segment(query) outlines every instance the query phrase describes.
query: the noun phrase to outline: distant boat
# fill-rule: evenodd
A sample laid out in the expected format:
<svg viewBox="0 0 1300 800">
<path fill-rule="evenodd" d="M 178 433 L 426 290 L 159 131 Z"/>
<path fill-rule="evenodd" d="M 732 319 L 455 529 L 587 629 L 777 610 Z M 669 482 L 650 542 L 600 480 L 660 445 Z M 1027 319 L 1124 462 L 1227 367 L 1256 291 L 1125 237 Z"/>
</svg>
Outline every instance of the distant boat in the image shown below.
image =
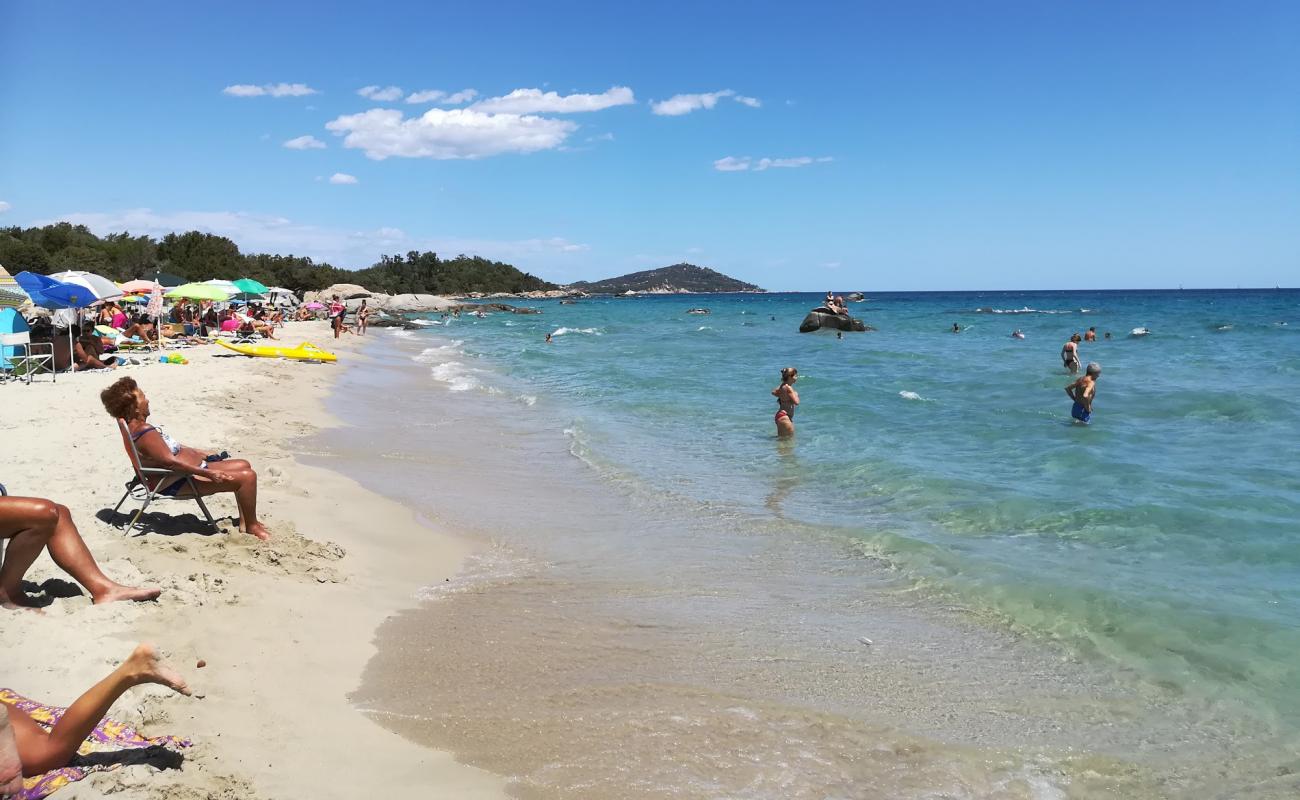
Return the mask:
<svg viewBox="0 0 1300 800">
<path fill-rule="evenodd" d="M 685 312 L 689 314 L 702 315 L 706 315 L 711 313 L 708 308 L 693 308 L 689 309 Z"/>
</svg>

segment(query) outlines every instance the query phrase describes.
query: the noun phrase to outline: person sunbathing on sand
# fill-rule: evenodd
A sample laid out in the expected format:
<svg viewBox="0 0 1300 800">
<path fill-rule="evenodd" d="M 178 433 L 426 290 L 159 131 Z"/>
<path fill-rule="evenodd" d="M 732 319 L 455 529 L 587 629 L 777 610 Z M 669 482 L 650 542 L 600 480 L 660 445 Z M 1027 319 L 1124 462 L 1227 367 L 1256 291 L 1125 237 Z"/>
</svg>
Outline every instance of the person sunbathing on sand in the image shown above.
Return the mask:
<svg viewBox="0 0 1300 800">
<path fill-rule="evenodd" d="M 270 539 L 270 533 L 256 517 L 257 475 L 248 461 L 206 454 L 212 452 L 184 446 L 147 422 L 150 411 L 149 401 L 134 379 L 127 377 L 120 379 L 103 391 L 100 396 L 106 411 L 115 418 L 125 420 L 145 466 L 159 467 L 193 475 L 198 494 L 204 496 L 227 492 L 234 493 L 239 509 L 239 525 L 242 530 L 262 540 Z M 185 479 L 178 478 L 162 478 L 154 489 L 167 496 L 190 497 L 192 493 Z"/>
<path fill-rule="evenodd" d="M 133 588 L 116 583 L 104 575 L 80 535 L 66 506 L 41 498 L 0 496 L 0 540 L 8 540 L 8 545 L 0 559 L 0 608 L 11 609 L 32 604 L 21 586 L 23 577 L 44 548 L 48 548 L 51 557 L 58 566 L 89 591 L 95 604 L 124 600 L 145 601 L 157 598 L 162 592 L 157 588 Z"/>
<path fill-rule="evenodd" d="M 149 684 L 165 686 L 187 697 L 192 693 L 184 678 L 161 658 L 154 644 L 140 644 L 122 664 L 74 701 L 50 731 L 46 730 L 21 709 L 0 704 L 0 798 L 15 795 L 22 789 L 22 776 L 33 777 L 68 765 L 85 739 L 93 732 L 115 702 L 131 687 Z"/>
</svg>

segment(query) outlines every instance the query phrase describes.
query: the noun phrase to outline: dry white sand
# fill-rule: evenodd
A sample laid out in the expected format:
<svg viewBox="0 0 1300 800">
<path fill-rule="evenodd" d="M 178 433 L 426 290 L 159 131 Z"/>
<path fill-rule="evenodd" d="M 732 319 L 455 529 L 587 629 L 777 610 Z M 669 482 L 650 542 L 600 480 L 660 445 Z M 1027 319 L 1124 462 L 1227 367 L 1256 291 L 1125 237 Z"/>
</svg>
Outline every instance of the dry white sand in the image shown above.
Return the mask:
<svg viewBox="0 0 1300 800">
<path fill-rule="evenodd" d="M 388 733 L 350 706 L 347 699 L 372 652 L 372 631 L 392 612 L 415 603 L 414 591 L 432 576 L 454 574 L 472 545 L 418 524 L 408 510 L 331 471 L 305 466 L 293 458 L 296 439 L 336 423 L 321 403 L 336 375 L 359 361 L 358 339 L 346 336 L 336 345 L 324 323 L 291 323 L 283 335 L 289 345 L 307 339 L 341 354 L 334 366 L 231 356 L 215 345 L 188 350 L 189 365 L 148 364 L 109 372 L 66 375 L 34 385 L 0 384 L 0 480 L 13 495 L 45 497 L 66 505 L 107 575 L 123 584 L 163 586 L 159 602 L 94 606 L 86 595 L 55 599 L 42 613 L 0 611 L 0 683 L 41 702 L 65 706 L 143 641 L 157 642 L 201 697 L 185 698 L 153 686 L 132 689 L 113 707 L 112 716 L 139 725 L 145 735 L 174 734 L 195 740 L 180 771 L 137 766 L 92 776 L 55 797 L 284 798 L 374 797 L 409 791 L 459 798 L 504 797 L 504 780 Z M 130 471 L 115 424 L 99 403 L 98 392 L 122 375 L 134 376 L 150 398 L 153 421 L 184 444 L 248 458 L 260 475 L 260 515 L 274 534 L 265 544 L 235 529 L 232 495 L 212 497 L 208 505 L 226 532 L 206 536 L 192 501 L 165 501 L 149 509 L 158 530 L 129 538 L 99 517 L 119 499 Z M 44 554 L 27 576 L 32 583 L 69 579 Z"/>
</svg>

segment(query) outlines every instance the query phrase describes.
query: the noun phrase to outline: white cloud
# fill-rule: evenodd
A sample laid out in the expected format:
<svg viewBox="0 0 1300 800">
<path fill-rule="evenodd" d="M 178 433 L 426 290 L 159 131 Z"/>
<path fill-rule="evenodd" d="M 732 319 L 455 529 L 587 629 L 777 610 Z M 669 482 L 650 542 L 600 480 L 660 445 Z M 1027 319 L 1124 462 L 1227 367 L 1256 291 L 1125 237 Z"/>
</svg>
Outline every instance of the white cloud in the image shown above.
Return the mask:
<svg viewBox="0 0 1300 800">
<path fill-rule="evenodd" d="M 334 173 L 329 179 L 329 184 L 342 185 L 358 184 L 358 179 L 353 175 L 342 173 Z"/>
<path fill-rule="evenodd" d="M 474 89 L 469 88 L 453 93 L 444 98 L 440 103 L 444 105 L 459 105 L 471 101 L 480 94 Z"/>
<path fill-rule="evenodd" d="M 807 156 L 788 158 L 762 158 L 755 161 L 749 157 L 735 157 L 729 156 L 714 161 L 714 168 L 719 171 L 762 171 L 772 168 L 797 168 L 817 163 L 833 162 L 833 158 L 828 156 L 815 158 Z"/>
<path fill-rule="evenodd" d="M 301 83 L 278 83 L 260 85 L 238 84 L 225 87 L 222 91 L 228 95 L 242 97 L 270 96 L 275 97 L 294 97 L 318 94 L 318 90 Z"/>
<path fill-rule="evenodd" d="M 757 98 L 739 95 L 734 96 L 736 102 L 740 103 L 752 108 L 759 108 L 762 106 L 762 102 Z"/>
<path fill-rule="evenodd" d="M 425 90 L 412 93 L 404 101 L 409 104 L 419 104 L 437 102 L 441 105 L 459 105 L 472 100 L 479 95 L 475 89 L 465 89 L 451 94 L 441 90 Z"/>
<path fill-rule="evenodd" d="M 227 211 L 193 211 L 157 212 L 142 208 L 110 213 L 76 213 L 32 223 L 38 227 L 58 221 L 85 225 L 99 235 L 126 231 L 158 237 L 174 232 L 197 230 L 230 238 L 246 253 L 294 254 L 347 267 L 364 267 L 375 263 L 381 254 L 417 250 L 431 250 L 447 257 L 463 253 L 508 261 L 527 270 L 529 260 L 540 260 L 543 267 L 550 267 L 557 255 L 570 255 L 590 250 L 589 246 L 560 237 L 531 238 L 511 240 L 473 239 L 432 236 L 414 236 L 392 226 L 366 230 L 336 229 L 296 222 L 279 216 Z"/>
<path fill-rule="evenodd" d="M 409 95 L 404 101 L 409 104 L 418 104 L 432 102 L 442 99 L 448 94 L 444 91 L 440 90 L 426 90 L 414 92 Z"/>
<path fill-rule="evenodd" d="M 6 212 L 12 209 L 12 205 L 5 201 L 0 201 L 0 213 Z"/>
<path fill-rule="evenodd" d="M 357 94 L 363 97 L 379 102 L 387 102 L 399 99 L 403 93 L 402 88 L 395 86 L 381 87 L 374 85 L 370 85 L 357 90 Z"/>
<path fill-rule="evenodd" d="M 725 89 L 716 92 L 695 94 L 678 94 L 666 100 L 652 103 L 651 108 L 652 112 L 657 115 L 676 116 L 683 115 L 697 110 L 714 108 L 720 99 L 730 97 L 736 97 L 737 101 L 757 108 L 761 103 L 754 98 L 736 96 L 735 90 Z"/>
<path fill-rule="evenodd" d="M 543 92 L 539 89 L 517 89 L 504 96 L 484 99 L 470 107 L 483 112 L 520 114 L 539 113 L 574 113 L 600 111 L 607 108 L 635 103 L 633 92 L 629 87 L 615 86 L 600 94 L 574 94 L 563 96 L 554 91 Z"/>
<path fill-rule="evenodd" d="M 750 169 L 750 159 L 746 158 L 738 158 L 730 156 L 714 161 L 714 168 L 719 171 L 743 171 Z"/>
<path fill-rule="evenodd" d="M 831 261 L 823 263 L 823 267 L 827 269 L 837 269 L 842 266 L 841 262 L 837 261 Z"/>
<path fill-rule="evenodd" d="M 362 149 L 370 159 L 381 160 L 391 157 L 446 159 L 474 159 L 506 153 L 529 153 L 559 147 L 578 126 L 571 122 L 528 115 L 506 114 L 488 114 L 471 108 L 463 109 L 432 109 L 417 117 L 405 118 L 399 110 L 372 109 L 362 113 L 341 116 L 327 123 L 325 127 L 337 135 L 344 135 L 345 147 Z"/>
<path fill-rule="evenodd" d="M 328 146 L 323 142 L 310 135 L 304 135 L 288 140 L 283 143 L 283 147 L 295 150 L 323 149 Z"/>
</svg>

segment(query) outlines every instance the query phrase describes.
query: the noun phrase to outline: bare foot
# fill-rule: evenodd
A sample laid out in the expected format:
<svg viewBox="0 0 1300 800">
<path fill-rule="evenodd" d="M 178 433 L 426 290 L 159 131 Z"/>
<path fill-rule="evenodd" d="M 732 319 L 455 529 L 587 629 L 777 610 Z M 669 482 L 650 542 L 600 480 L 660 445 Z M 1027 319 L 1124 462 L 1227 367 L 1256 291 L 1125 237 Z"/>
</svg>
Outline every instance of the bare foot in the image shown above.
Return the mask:
<svg viewBox="0 0 1300 800">
<path fill-rule="evenodd" d="M 265 541 L 271 539 L 271 534 L 263 524 L 259 522 L 255 522 L 248 525 L 246 529 L 247 533 L 252 535 L 261 540 Z"/>
<path fill-rule="evenodd" d="M 155 587 L 147 587 L 135 588 L 113 583 L 107 590 L 92 596 L 92 603 L 100 604 L 118 601 L 134 601 L 138 602 L 154 600 L 160 596 L 162 589 Z"/>
<path fill-rule="evenodd" d="M 131 655 L 121 668 L 127 672 L 136 684 L 156 684 L 166 686 L 183 695 L 189 696 L 191 691 L 183 677 L 169 664 L 163 661 L 153 644 L 144 643 L 137 646 Z"/>
</svg>

